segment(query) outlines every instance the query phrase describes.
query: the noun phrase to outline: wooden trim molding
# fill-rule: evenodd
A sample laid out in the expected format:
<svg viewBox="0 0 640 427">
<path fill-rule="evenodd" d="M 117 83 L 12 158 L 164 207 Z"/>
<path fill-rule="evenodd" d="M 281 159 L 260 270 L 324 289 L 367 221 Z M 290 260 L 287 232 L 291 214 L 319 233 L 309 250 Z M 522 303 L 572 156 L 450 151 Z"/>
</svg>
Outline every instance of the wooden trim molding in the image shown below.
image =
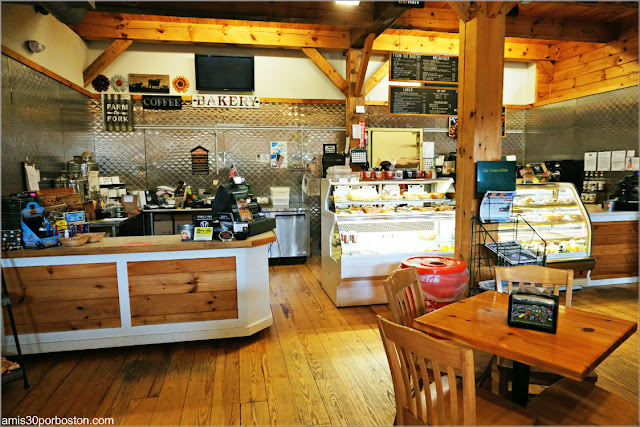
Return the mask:
<svg viewBox="0 0 640 427">
<path fill-rule="evenodd" d="M 100 98 L 99 94 L 94 94 L 67 79 L 48 69 L 40 65 L 26 57 L 3 45 L 2 44 L 1 50 L 3 54 L 45 75 L 91 98 Z M 93 95 L 98 95 L 97 97 Z"/>
</svg>

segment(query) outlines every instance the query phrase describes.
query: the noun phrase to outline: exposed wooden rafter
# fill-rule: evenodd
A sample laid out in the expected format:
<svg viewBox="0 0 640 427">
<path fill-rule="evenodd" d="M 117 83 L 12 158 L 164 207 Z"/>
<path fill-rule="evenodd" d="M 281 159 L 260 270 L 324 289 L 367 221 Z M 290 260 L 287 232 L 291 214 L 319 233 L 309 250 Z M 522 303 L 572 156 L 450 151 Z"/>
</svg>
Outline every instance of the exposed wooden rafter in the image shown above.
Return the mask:
<svg viewBox="0 0 640 427">
<path fill-rule="evenodd" d="M 376 38 L 373 47 L 373 53 L 380 53 L 396 52 L 407 53 L 426 53 L 440 55 L 458 55 L 459 49 L 459 39 L 450 37 L 445 34 L 431 33 L 424 37 L 412 36 L 403 35 L 399 33 L 395 34 L 387 34 L 385 33 Z M 543 60 L 555 60 L 556 50 L 552 45 L 546 44 L 533 44 L 519 43 L 509 40 L 505 40 L 504 56 L 506 60 L 513 61 L 522 61 L 527 62 Z"/>
<path fill-rule="evenodd" d="M 506 36 L 509 37 L 548 40 L 586 42 L 608 42 L 617 38 L 618 30 L 616 26 L 606 22 L 597 22 L 580 20 L 573 18 L 535 17 L 521 15 L 517 17 L 506 17 Z M 412 9 L 405 14 L 396 21 L 396 26 L 400 28 L 451 33 L 458 33 L 459 29 L 458 14 L 450 8 L 426 8 L 424 9 Z"/>
<path fill-rule="evenodd" d="M 365 96 L 369 94 L 377 85 L 383 78 L 389 74 L 389 59 L 387 55 L 387 58 L 382 66 L 369 78 L 365 84 L 365 88 L 364 93 Z"/>
<path fill-rule="evenodd" d="M 89 12 L 81 23 L 70 26 L 79 36 L 86 40 L 110 40 L 122 38 L 135 41 L 192 44 L 228 44 L 248 46 L 299 49 L 303 47 L 310 47 L 320 49 L 334 49 L 345 50 L 349 48 L 349 31 L 313 30 L 312 26 L 291 24 L 283 28 L 255 24 L 249 21 L 234 21 L 199 19 L 192 19 L 193 22 L 168 22 L 153 16 L 139 16 L 134 19 L 118 19 L 114 17 L 103 17 Z"/>
<path fill-rule="evenodd" d="M 460 20 L 466 23 L 471 19 L 471 2 L 465 1 L 451 1 L 447 3 L 451 9 L 456 13 Z"/>
<path fill-rule="evenodd" d="M 369 61 L 371 56 L 373 43 L 376 36 L 375 34 L 369 34 L 365 40 L 364 46 L 362 50 L 362 58 L 359 65 L 358 76 L 357 74 L 355 89 L 355 95 L 359 97 L 364 96 L 363 91 L 366 73 L 368 66 Z"/>
<path fill-rule="evenodd" d="M 351 47 L 347 30 L 316 30 L 313 26 L 289 24 L 284 27 L 276 27 L 254 24 L 248 21 L 230 21 L 199 19 L 192 19 L 189 23 L 154 20 L 153 16 L 140 17 L 129 19 L 97 16 L 88 11 L 84 22 L 70 27 L 82 38 L 88 40 L 110 40 L 122 38 L 129 40 L 144 42 L 157 42 L 183 44 L 227 44 L 258 47 L 298 49 L 307 48 L 334 50 L 347 50 Z M 458 55 L 458 38 L 449 34 L 433 32 L 411 32 L 417 35 L 401 34 L 400 30 L 389 29 L 375 39 L 371 53 L 399 52 Z M 554 60 L 555 50 L 547 44 L 518 43 L 512 39 L 505 42 L 505 59 L 512 61 L 525 61 Z"/>
<path fill-rule="evenodd" d="M 392 3 L 384 2 L 374 2 L 374 19 L 372 24 L 363 28 L 354 28 L 351 33 L 351 48 L 358 49 L 365 47 L 365 41 L 369 34 L 374 34 L 376 37 L 393 25 L 396 20 L 407 10 L 396 6 Z"/>
<path fill-rule="evenodd" d="M 89 65 L 83 72 L 83 82 L 85 87 L 89 85 L 99 74 L 133 43 L 133 40 L 116 39 L 113 43 L 106 48 L 104 52 Z"/>
<path fill-rule="evenodd" d="M 302 48 L 303 53 L 313 61 L 316 65 L 333 83 L 340 91 L 346 95 L 347 88 L 347 84 L 345 80 L 325 58 L 319 53 L 317 49 L 311 48 Z"/>
</svg>

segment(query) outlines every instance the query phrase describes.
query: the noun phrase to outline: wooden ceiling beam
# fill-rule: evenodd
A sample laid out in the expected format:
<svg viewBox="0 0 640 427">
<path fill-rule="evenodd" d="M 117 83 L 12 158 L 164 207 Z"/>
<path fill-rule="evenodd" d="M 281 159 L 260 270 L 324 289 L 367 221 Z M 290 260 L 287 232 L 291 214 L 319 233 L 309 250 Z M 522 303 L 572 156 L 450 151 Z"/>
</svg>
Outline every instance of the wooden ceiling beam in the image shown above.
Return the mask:
<svg viewBox="0 0 640 427">
<path fill-rule="evenodd" d="M 92 18 L 70 27 L 84 40 L 104 40 L 123 39 L 142 42 L 156 42 L 182 44 L 223 44 L 258 47 L 299 49 L 304 48 L 335 50 L 348 50 L 350 45 L 347 31 L 332 31 L 293 27 L 289 28 L 279 28 L 267 26 L 235 25 L 234 20 L 216 24 L 204 23 L 186 23 L 107 18 L 102 19 Z M 458 55 L 458 37 L 445 33 L 427 32 L 423 35 L 404 35 L 401 30 L 389 30 L 376 38 L 372 47 L 372 52 L 385 54 L 392 52 Z M 510 61 L 524 61 L 555 60 L 555 51 L 549 44 L 536 44 L 518 43 L 511 40 L 505 40 L 505 58 Z"/>
<path fill-rule="evenodd" d="M 346 95 L 347 91 L 347 83 L 345 80 L 326 59 L 319 53 L 317 49 L 311 48 L 302 48 L 303 53 L 313 61 L 316 65 L 333 83 L 342 93 Z"/>
<path fill-rule="evenodd" d="M 434 33 L 427 37 L 407 36 L 400 34 L 382 34 L 375 41 L 373 47 L 373 53 L 386 53 L 390 52 L 409 53 L 420 53 L 440 55 L 458 55 L 459 49 L 459 41 L 457 38 L 443 37 L 439 37 Z M 533 44 L 517 43 L 510 41 L 505 41 L 505 60 L 511 61 L 530 62 L 543 60 L 550 61 L 555 60 L 556 50 L 552 45 L 544 44 Z"/>
<path fill-rule="evenodd" d="M 365 45 L 365 41 L 370 34 L 374 34 L 376 37 L 392 26 L 396 21 L 407 9 L 395 6 L 393 3 L 383 2 L 374 2 L 374 10 L 373 23 L 363 28 L 354 28 L 351 33 L 351 48 L 356 49 L 362 49 Z"/>
<path fill-rule="evenodd" d="M 618 30 L 612 23 L 584 21 L 569 19 L 562 19 L 547 17 L 533 17 L 521 15 L 517 17 L 506 17 L 506 37 L 566 41 L 605 43 L 614 40 L 618 37 Z M 401 28 L 429 31 L 453 33 L 458 33 L 459 29 L 458 16 L 456 12 L 449 8 L 427 8 L 423 9 L 411 9 L 396 21 L 396 27 Z M 505 2 L 504 10 L 508 8 L 514 4 L 511 2 Z"/>
<path fill-rule="evenodd" d="M 356 80 L 355 90 L 355 94 L 358 98 L 364 96 L 363 91 L 365 80 L 366 73 L 371 55 L 372 51 L 372 48 L 376 35 L 372 33 L 367 36 L 365 40 L 364 46 L 362 50 L 362 57 L 359 66 L 358 74 Z"/>
<path fill-rule="evenodd" d="M 83 82 L 85 87 L 89 85 L 99 74 L 133 43 L 133 40 L 116 39 L 113 43 L 106 48 L 104 52 L 97 57 L 83 72 Z"/>
<path fill-rule="evenodd" d="M 380 82 L 383 78 L 389 74 L 389 65 L 390 61 L 388 55 L 387 55 L 386 59 L 382 66 L 369 78 L 365 84 L 365 88 L 364 93 L 365 96 L 369 94 Z"/>
<path fill-rule="evenodd" d="M 304 47 L 345 50 L 349 48 L 349 33 L 345 31 L 314 30 L 307 28 L 281 28 L 268 26 L 250 25 L 238 25 L 233 21 L 228 21 L 220 24 L 171 22 L 135 19 L 99 18 L 93 17 L 69 27 L 82 38 L 86 40 L 103 40 L 124 39 L 145 42 L 157 42 L 191 44 L 228 44 L 248 46 L 285 48 L 298 49 Z"/>
</svg>

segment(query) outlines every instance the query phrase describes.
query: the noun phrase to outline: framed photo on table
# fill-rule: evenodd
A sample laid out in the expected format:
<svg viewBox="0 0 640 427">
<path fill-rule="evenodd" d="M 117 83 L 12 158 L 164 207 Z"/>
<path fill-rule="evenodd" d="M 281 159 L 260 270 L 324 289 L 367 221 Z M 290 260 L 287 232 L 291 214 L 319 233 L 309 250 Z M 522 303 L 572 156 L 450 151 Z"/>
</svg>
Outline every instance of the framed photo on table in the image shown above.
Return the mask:
<svg viewBox="0 0 640 427">
<path fill-rule="evenodd" d="M 509 326 L 527 329 L 531 329 L 556 334 L 558 311 L 558 296 L 552 295 L 543 295 L 523 293 L 512 293 L 509 297 L 509 301 L 507 319 Z"/>
</svg>

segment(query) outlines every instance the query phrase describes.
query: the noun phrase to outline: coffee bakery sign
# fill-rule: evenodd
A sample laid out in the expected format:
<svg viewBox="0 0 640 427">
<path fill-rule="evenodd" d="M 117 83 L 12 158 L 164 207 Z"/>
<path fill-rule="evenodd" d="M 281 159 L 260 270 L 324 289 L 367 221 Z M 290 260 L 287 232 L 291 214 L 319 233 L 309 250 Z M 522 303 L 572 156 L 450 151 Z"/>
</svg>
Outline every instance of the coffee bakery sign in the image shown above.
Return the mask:
<svg viewBox="0 0 640 427">
<path fill-rule="evenodd" d="M 192 98 L 192 106 L 195 107 L 229 108 L 260 108 L 260 98 L 255 96 L 237 95 L 194 95 Z"/>
</svg>

